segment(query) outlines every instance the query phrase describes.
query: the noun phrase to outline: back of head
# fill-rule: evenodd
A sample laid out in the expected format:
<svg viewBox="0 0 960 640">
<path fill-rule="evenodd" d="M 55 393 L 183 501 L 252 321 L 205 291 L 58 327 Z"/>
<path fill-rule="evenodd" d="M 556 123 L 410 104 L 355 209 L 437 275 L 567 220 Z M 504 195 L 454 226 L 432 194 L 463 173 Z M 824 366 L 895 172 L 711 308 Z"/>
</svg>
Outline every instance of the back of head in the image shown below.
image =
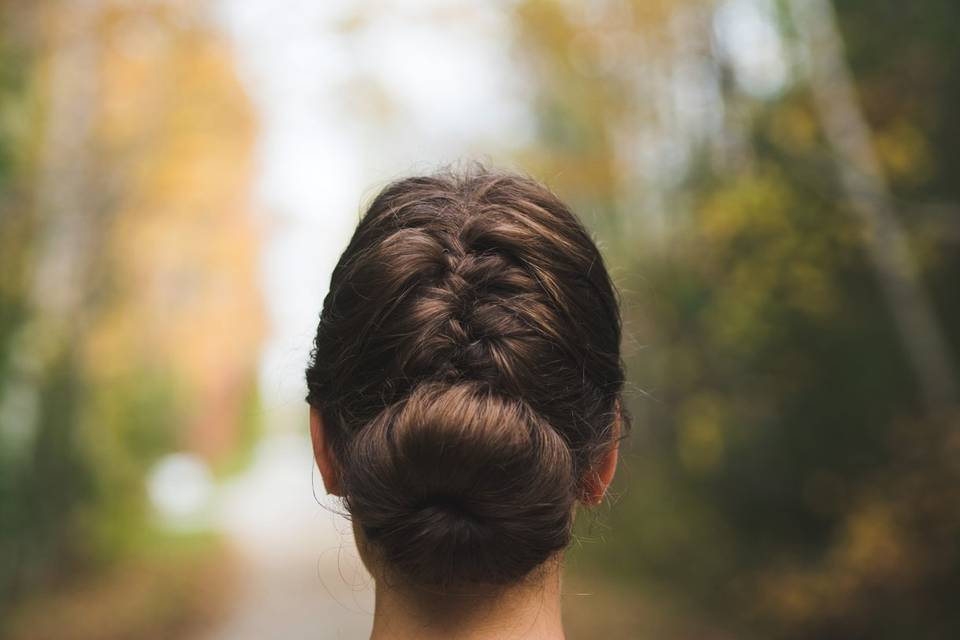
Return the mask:
<svg viewBox="0 0 960 640">
<path fill-rule="evenodd" d="M 569 544 L 575 502 L 585 494 L 588 470 L 612 445 L 624 379 L 620 348 L 621 327 L 616 295 L 599 251 L 580 222 L 554 194 L 531 178 L 481 170 L 402 179 L 389 185 L 372 201 L 334 271 L 324 305 L 307 374 L 308 402 L 321 413 L 347 508 L 369 546 L 394 576 L 421 585 L 446 585 L 470 583 L 508 584 L 517 581 Z"/>
</svg>

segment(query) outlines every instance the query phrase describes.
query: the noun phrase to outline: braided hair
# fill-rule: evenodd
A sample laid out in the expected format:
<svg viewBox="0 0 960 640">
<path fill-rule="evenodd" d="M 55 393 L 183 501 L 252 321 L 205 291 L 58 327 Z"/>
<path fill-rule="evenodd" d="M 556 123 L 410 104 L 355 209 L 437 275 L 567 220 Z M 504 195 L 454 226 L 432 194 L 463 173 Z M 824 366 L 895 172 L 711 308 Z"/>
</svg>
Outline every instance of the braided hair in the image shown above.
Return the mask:
<svg viewBox="0 0 960 640">
<path fill-rule="evenodd" d="M 373 199 L 331 276 L 307 371 L 308 403 L 321 412 L 344 494 L 344 505 L 369 545 L 396 576 L 421 584 L 514 583 L 570 543 L 574 503 L 583 495 L 586 470 L 611 447 L 624 379 L 618 299 L 598 249 L 578 219 L 559 198 L 533 178 L 481 168 L 400 179 L 387 186 Z"/>
</svg>

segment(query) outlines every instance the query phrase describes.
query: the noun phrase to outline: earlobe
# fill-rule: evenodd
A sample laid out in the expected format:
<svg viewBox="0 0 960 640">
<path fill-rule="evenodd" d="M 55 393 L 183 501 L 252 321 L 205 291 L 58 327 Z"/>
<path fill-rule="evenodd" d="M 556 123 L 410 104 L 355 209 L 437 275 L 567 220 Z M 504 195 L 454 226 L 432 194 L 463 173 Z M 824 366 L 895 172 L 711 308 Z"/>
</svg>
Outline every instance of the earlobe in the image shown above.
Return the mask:
<svg viewBox="0 0 960 640">
<path fill-rule="evenodd" d="M 324 422 L 320 411 L 311 405 L 310 410 L 310 428 L 314 457 L 318 468 L 321 474 L 326 492 L 331 495 L 342 496 L 341 488 L 334 458 L 327 442 Z"/>
</svg>

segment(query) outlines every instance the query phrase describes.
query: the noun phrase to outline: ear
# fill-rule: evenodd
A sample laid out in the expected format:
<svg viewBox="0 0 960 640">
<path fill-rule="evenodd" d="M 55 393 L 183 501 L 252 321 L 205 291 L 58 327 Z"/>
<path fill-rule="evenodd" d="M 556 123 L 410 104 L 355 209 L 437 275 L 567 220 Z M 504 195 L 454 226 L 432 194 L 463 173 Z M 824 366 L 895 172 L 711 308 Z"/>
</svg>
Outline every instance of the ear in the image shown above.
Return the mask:
<svg viewBox="0 0 960 640">
<path fill-rule="evenodd" d="M 326 440 L 325 427 L 320 411 L 311 405 L 310 410 L 310 429 L 313 446 L 314 458 L 321 474 L 326 492 L 336 496 L 343 496 L 336 468 L 335 460 Z"/>
<path fill-rule="evenodd" d="M 618 403 L 615 423 L 613 428 L 612 447 L 600 458 L 592 469 L 588 470 L 588 474 L 583 502 L 587 505 L 594 506 L 600 504 L 615 475 L 618 459 L 622 417 Z"/>
</svg>

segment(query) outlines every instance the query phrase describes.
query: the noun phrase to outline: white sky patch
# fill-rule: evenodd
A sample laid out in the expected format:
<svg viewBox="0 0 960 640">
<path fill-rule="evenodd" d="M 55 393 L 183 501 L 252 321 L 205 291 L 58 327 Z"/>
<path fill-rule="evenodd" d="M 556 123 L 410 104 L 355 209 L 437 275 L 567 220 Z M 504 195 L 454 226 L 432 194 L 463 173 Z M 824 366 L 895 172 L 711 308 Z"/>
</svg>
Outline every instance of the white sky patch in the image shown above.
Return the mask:
<svg viewBox="0 0 960 640">
<path fill-rule="evenodd" d="M 786 53 L 776 20 L 776 10 L 770 0 L 723 0 L 716 10 L 714 22 L 715 31 L 721 53 L 726 57 L 733 69 L 737 83 L 742 90 L 751 96 L 762 99 L 777 96 L 789 82 L 789 68 Z"/>
<path fill-rule="evenodd" d="M 155 464 L 147 478 L 147 490 L 152 505 L 165 524 L 175 528 L 201 528 L 207 524 L 205 518 L 213 493 L 213 482 L 209 469 L 201 459 L 194 455 L 186 453 L 174 453 L 163 457 Z"/>
</svg>

